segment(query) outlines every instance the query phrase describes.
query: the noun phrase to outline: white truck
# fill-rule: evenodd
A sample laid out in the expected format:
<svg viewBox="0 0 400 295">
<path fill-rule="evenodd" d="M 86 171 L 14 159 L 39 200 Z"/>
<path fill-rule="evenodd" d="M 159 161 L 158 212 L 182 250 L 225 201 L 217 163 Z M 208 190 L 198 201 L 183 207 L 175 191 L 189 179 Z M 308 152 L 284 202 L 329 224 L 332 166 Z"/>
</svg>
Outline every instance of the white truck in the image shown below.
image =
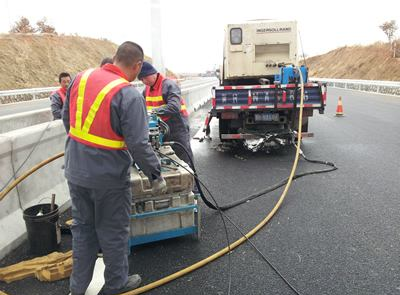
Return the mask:
<svg viewBox="0 0 400 295">
<path fill-rule="evenodd" d="M 253 151 L 283 147 L 293 142 L 298 128 L 297 123 L 300 101 L 300 71 L 303 75 L 305 92 L 302 128 L 305 136 L 312 136 L 308 131 L 308 118 L 312 116 L 315 109 L 322 113 L 324 112 L 326 97 L 326 86 L 321 84 L 308 82 L 308 69 L 303 65 L 298 68 L 297 25 L 296 21 L 253 21 L 241 24 L 228 24 L 225 33 L 223 65 L 220 74 L 220 86 L 213 88 L 212 107 L 206 120 L 204 131 L 208 136 L 210 132 L 209 123 L 213 117 L 219 118 L 219 133 L 221 141 L 242 141 L 247 148 Z"/>
</svg>

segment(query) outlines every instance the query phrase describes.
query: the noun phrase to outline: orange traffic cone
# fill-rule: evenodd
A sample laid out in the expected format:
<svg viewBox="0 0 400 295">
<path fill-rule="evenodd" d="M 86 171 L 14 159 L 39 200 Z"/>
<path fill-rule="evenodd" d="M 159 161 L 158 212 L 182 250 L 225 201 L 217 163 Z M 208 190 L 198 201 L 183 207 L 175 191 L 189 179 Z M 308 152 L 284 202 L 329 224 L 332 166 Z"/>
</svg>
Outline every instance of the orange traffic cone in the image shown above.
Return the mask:
<svg viewBox="0 0 400 295">
<path fill-rule="evenodd" d="M 339 96 L 338 103 L 336 111 L 336 116 L 339 117 L 344 115 L 343 110 L 342 100 L 341 96 Z"/>
</svg>

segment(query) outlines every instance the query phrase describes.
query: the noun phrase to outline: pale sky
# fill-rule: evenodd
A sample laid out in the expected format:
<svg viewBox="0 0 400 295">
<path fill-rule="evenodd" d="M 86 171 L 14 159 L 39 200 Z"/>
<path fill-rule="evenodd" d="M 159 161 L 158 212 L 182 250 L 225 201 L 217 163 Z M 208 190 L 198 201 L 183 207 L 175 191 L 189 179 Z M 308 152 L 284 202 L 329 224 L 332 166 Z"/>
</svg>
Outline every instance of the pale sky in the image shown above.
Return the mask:
<svg viewBox="0 0 400 295">
<path fill-rule="evenodd" d="M 324 53 L 344 45 L 368 44 L 378 41 L 386 41 L 386 37 L 379 27 L 384 21 L 395 20 L 400 27 L 400 0 L 384 0 L 367 2 L 359 0 L 336 1 L 298 0 L 272 1 L 262 0 L 204 0 L 200 1 L 188 0 L 161 0 L 163 55 L 165 66 L 176 72 L 198 72 L 212 69 L 222 63 L 222 48 L 224 33 L 224 26 L 229 23 L 238 23 L 253 19 L 297 20 L 306 56 L 311 56 Z M 137 42 L 144 48 L 145 54 L 151 56 L 150 15 L 150 0 L 99 0 L 95 1 L 73 0 L 65 1 L 43 0 L 0 0 L 0 33 L 7 33 L 13 23 L 22 16 L 27 17 L 33 26 L 40 18 L 46 17 L 49 23 L 55 27 L 58 33 L 73 34 L 97 38 L 105 38 L 119 44 L 127 40 Z M 400 36 L 400 28 L 396 34 Z"/>
</svg>

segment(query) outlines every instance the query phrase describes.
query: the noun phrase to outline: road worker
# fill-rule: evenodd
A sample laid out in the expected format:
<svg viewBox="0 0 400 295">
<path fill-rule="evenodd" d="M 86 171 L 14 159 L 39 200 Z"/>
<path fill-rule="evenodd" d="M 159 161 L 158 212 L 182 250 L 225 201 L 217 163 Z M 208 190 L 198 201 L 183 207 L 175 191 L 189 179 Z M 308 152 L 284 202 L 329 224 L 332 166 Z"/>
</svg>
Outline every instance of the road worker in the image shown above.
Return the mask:
<svg viewBox="0 0 400 295">
<path fill-rule="evenodd" d="M 149 63 L 145 61 L 143 64 L 142 69 L 138 77 L 146 86 L 143 95 L 146 100 L 147 112 L 155 112 L 164 121 L 168 124 L 171 133 L 165 137 L 165 141 L 173 141 L 178 142 L 184 146 L 192 159 L 193 159 L 193 155 L 190 144 L 190 133 L 188 117 L 188 112 L 184 101 L 181 95 L 181 91 L 178 85 L 173 81 L 165 77 L 160 73 Z M 190 165 L 189 157 L 179 145 L 172 145 L 173 148 L 178 157 Z"/>
<path fill-rule="evenodd" d="M 113 62 L 112 58 L 110 57 L 107 57 L 103 58 L 100 64 L 100 68 L 101 67 L 106 64 L 112 64 Z"/>
<path fill-rule="evenodd" d="M 63 72 L 59 74 L 59 80 L 60 88 L 57 90 L 51 93 L 50 97 L 51 105 L 51 109 L 53 116 L 53 120 L 61 119 L 62 115 L 62 110 L 65 100 L 67 90 L 69 85 L 71 81 L 71 77 L 69 73 L 65 72 Z"/>
<path fill-rule="evenodd" d="M 160 173 L 160 163 L 149 143 L 148 117 L 143 97 L 129 82 L 135 80 L 141 69 L 144 55 L 141 47 L 135 43 L 127 41 L 119 46 L 111 64 L 105 64 L 101 68 L 91 69 L 78 74 L 68 89 L 63 115 L 63 121 L 68 134 L 65 153 L 65 175 L 67 179 L 72 203 L 73 268 L 70 280 L 71 295 L 84 294 L 91 280 L 99 248 L 102 249 L 105 267 L 104 275 L 105 283 L 98 295 L 119 294 L 133 289 L 140 285 L 141 279 L 137 274 L 128 276 L 128 246 L 132 197 L 130 181 L 130 169 L 134 160 L 151 182 L 153 195 L 166 193 L 166 183 Z"/>
</svg>

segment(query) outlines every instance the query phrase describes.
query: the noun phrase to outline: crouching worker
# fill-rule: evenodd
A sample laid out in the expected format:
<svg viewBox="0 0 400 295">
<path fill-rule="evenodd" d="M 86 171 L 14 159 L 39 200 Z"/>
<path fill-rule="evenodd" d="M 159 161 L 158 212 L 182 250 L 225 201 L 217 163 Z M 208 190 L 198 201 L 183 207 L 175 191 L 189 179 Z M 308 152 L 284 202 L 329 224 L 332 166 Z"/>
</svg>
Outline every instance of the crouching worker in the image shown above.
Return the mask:
<svg viewBox="0 0 400 295">
<path fill-rule="evenodd" d="M 185 152 L 181 146 L 177 145 L 172 146 L 177 156 L 191 166 L 189 158 L 190 156 L 193 161 L 193 155 L 190 144 L 190 133 L 188 115 L 184 101 L 181 96 L 181 91 L 178 85 L 173 81 L 166 78 L 160 73 L 149 63 L 145 61 L 143 63 L 142 69 L 138 77 L 146 86 L 143 94 L 145 98 L 147 110 L 149 112 L 155 112 L 162 120 L 168 124 L 170 131 L 169 135 L 164 138 L 164 141 L 173 141 L 181 144 L 187 152 Z"/>
</svg>

